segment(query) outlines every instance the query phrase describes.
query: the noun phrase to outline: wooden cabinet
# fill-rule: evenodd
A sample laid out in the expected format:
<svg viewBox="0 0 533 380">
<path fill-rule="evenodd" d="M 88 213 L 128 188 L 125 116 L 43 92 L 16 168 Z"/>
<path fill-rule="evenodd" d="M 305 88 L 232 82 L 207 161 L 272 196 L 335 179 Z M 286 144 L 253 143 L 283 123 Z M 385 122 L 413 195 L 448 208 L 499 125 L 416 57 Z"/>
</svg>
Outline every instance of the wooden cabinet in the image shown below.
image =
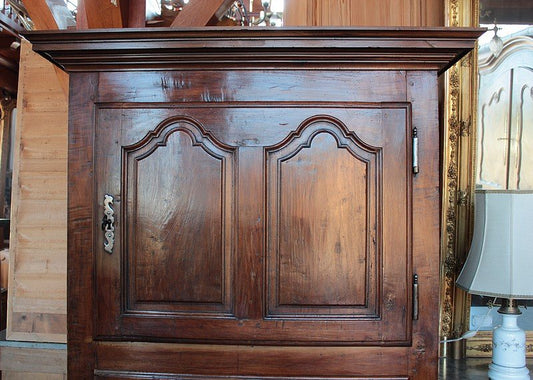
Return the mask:
<svg viewBox="0 0 533 380">
<path fill-rule="evenodd" d="M 439 190 L 437 75 L 470 49 L 479 31 L 472 29 L 199 29 L 179 30 L 151 29 L 130 31 L 42 32 L 28 35 L 36 50 L 71 73 L 69 115 L 69 240 L 68 321 L 69 375 L 75 378 L 295 378 L 363 378 L 436 379 L 438 334 Z"/>
</svg>

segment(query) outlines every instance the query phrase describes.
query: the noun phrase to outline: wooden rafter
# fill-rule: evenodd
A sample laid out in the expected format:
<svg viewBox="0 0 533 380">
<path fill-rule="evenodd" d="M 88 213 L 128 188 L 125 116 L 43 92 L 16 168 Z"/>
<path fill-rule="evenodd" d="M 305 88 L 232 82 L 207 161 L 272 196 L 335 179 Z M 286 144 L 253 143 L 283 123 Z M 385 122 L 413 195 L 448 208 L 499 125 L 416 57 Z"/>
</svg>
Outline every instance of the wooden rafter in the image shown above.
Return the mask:
<svg viewBox="0 0 533 380">
<path fill-rule="evenodd" d="M 81 30 L 89 29 L 87 17 L 85 9 L 85 0 L 78 0 L 77 14 L 76 21 L 76 29 Z"/>
<path fill-rule="evenodd" d="M 77 29 L 104 28 L 140 28 L 145 26 L 145 14 L 146 4 L 144 0 L 116 0 L 117 7 L 113 2 L 106 0 L 79 0 L 78 4 Z M 102 18 L 102 9 L 106 8 L 106 16 Z"/>
<path fill-rule="evenodd" d="M 24 0 L 24 4 L 27 11 L 34 25 L 36 30 L 53 30 L 58 29 L 58 25 L 48 5 L 45 0 Z"/>
<path fill-rule="evenodd" d="M 205 26 L 209 24 L 212 19 L 217 20 L 220 15 L 227 10 L 234 0 L 191 0 L 176 17 L 170 27 L 186 27 Z"/>
<path fill-rule="evenodd" d="M 128 9 L 128 18 L 127 27 L 132 28 L 144 27 L 146 20 L 146 0 L 128 0 L 129 4 Z"/>
<path fill-rule="evenodd" d="M 127 10 L 128 0 L 85 0 L 84 3 L 85 14 L 88 28 L 121 28 L 126 26 L 124 23 L 125 18 L 122 13 L 127 13 L 126 8 Z"/>
</svg>

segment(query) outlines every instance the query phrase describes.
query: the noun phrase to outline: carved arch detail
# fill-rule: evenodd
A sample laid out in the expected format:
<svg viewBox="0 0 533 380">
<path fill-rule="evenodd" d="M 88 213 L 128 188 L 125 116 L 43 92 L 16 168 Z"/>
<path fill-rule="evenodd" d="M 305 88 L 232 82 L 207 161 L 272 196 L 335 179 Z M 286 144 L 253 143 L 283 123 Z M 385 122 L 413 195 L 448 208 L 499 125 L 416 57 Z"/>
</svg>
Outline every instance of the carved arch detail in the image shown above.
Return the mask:
<svg viewBox="0 0 533 380">
<path fill-rule="evenodd" d="M 278 144 L 265 148 L 267 201 L 266 209 L 270 211 L 267 217 L 266 313 L 269 318 L 288 317 L 308 319 L 319 318 L 379 318 L 378 270 L 381 258 L 381 236 L 379 214 L 381 208 L 382 164 L 382 149 L 365 143 L 339 120 L 327 115 L 316 115 L 302 122 L 298 128 Z M 329 277 L 337 279 L 327 286 Z"/>
<path fill-rule="evenodd" d="M 176 116 L 165 120 L 136 143 L 122 148 L 122 196 L 126 202 L 122 218 L 128 239 L 123 242 L 123 266 L 125 294 L 124 312 L 141 313 L 146 311 L 153 312 L 184 314 L 212 313 L 227 316 L 232 315 L 232 273 L 230 269 L 234 250 L 235 206 L 236 148 L 220 143 L 196 120 L 190 117 Z M 194 284 L 189 281 L 164 281 L 173 278 L 191 278 L 198 279 Z"/>
<path fill-rule="evenodd" d="M 166 145 L 171 134 L 177 131 L 181 131 L 187 134 L 191 139 L 193 146 L 200 146 L 209 153 L 222 158 L 223 154 L 215 153 L 220 151 L 227 152 L 232 152 L 236 149 L 219 141 L 209 132 L 204 129 L 200 122 L 189 116 L 174 116 L 163 121 L 154 129 L 148 132 L 143 139 L 133 144 L 123 147 L 123 152 L 126 154 L 142 151 L 142 153 L 136 153 L 136 157 L 143 157 L 150 154 L 158 147 Z"/>
</svg>

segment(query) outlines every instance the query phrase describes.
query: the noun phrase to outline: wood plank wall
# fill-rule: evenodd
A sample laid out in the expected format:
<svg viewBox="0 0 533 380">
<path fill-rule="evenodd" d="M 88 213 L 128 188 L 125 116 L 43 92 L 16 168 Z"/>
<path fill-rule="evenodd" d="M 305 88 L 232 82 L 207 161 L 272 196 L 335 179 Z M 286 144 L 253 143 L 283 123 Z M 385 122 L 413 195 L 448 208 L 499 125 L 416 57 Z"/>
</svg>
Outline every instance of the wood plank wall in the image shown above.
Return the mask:
<svg viewBox="0 0 533 380">
<path fill-rule="evenodd" d="M 7 339 L 12 340 L 58 342 L 66 342 L 66 273 L 67 167 L 67 98 L 61 82 L 69 79 L 64 72 L 56 72 L 53 65 L 32 51 L 30 42 L 22 40 L 21 51 L 14 158 L 9 271 Z M 60 81 L 58 74 L 63 76 Z"/>
<path fill-rule="evenodd" d="M 6 346 L 0 346 L 0 360 L 1 378 L 4 380 L 63 380 L 67 379 L 67 354 L 65 349 L 49 348 L 37 348 L 25 346 L 26 347 Z M 35 344 L 40 346 L 40 343 Z"/>
<path fill-rule="evenodd" d="M 284 26 L 291 26 L 444 26 L 444 1 L 439 0 L 319 0 L 285 0 Z"/>
</svg>

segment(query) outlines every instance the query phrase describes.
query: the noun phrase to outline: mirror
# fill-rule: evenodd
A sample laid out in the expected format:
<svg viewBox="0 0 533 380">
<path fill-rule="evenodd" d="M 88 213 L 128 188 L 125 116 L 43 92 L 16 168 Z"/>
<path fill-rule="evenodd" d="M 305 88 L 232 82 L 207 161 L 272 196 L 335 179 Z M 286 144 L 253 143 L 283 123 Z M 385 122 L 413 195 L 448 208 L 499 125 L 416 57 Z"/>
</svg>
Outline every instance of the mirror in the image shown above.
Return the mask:
<svg viewBox="0 0 533 380">
<path fill-rule="evenodd" d="M 489 29 L 479 40 L 478 61 L 478 93 L 476 165 L 476 187 L 488 189 L 512 189 L 533 190 L 533 4 L 529 2 L 510 0 L 480 0 L 480 25 Z M 493 301 L 490 297 L 472 296 L 469 321 L 471 330 L 490 330 L 502 323 L 500 315 L 486 305 Z M 525 330 L 533 330 L 533 308 L 523 308 L 519 324 Z M 525 306 L 533 306 L 533 301 L 519 303 Z"/>
</svg>

